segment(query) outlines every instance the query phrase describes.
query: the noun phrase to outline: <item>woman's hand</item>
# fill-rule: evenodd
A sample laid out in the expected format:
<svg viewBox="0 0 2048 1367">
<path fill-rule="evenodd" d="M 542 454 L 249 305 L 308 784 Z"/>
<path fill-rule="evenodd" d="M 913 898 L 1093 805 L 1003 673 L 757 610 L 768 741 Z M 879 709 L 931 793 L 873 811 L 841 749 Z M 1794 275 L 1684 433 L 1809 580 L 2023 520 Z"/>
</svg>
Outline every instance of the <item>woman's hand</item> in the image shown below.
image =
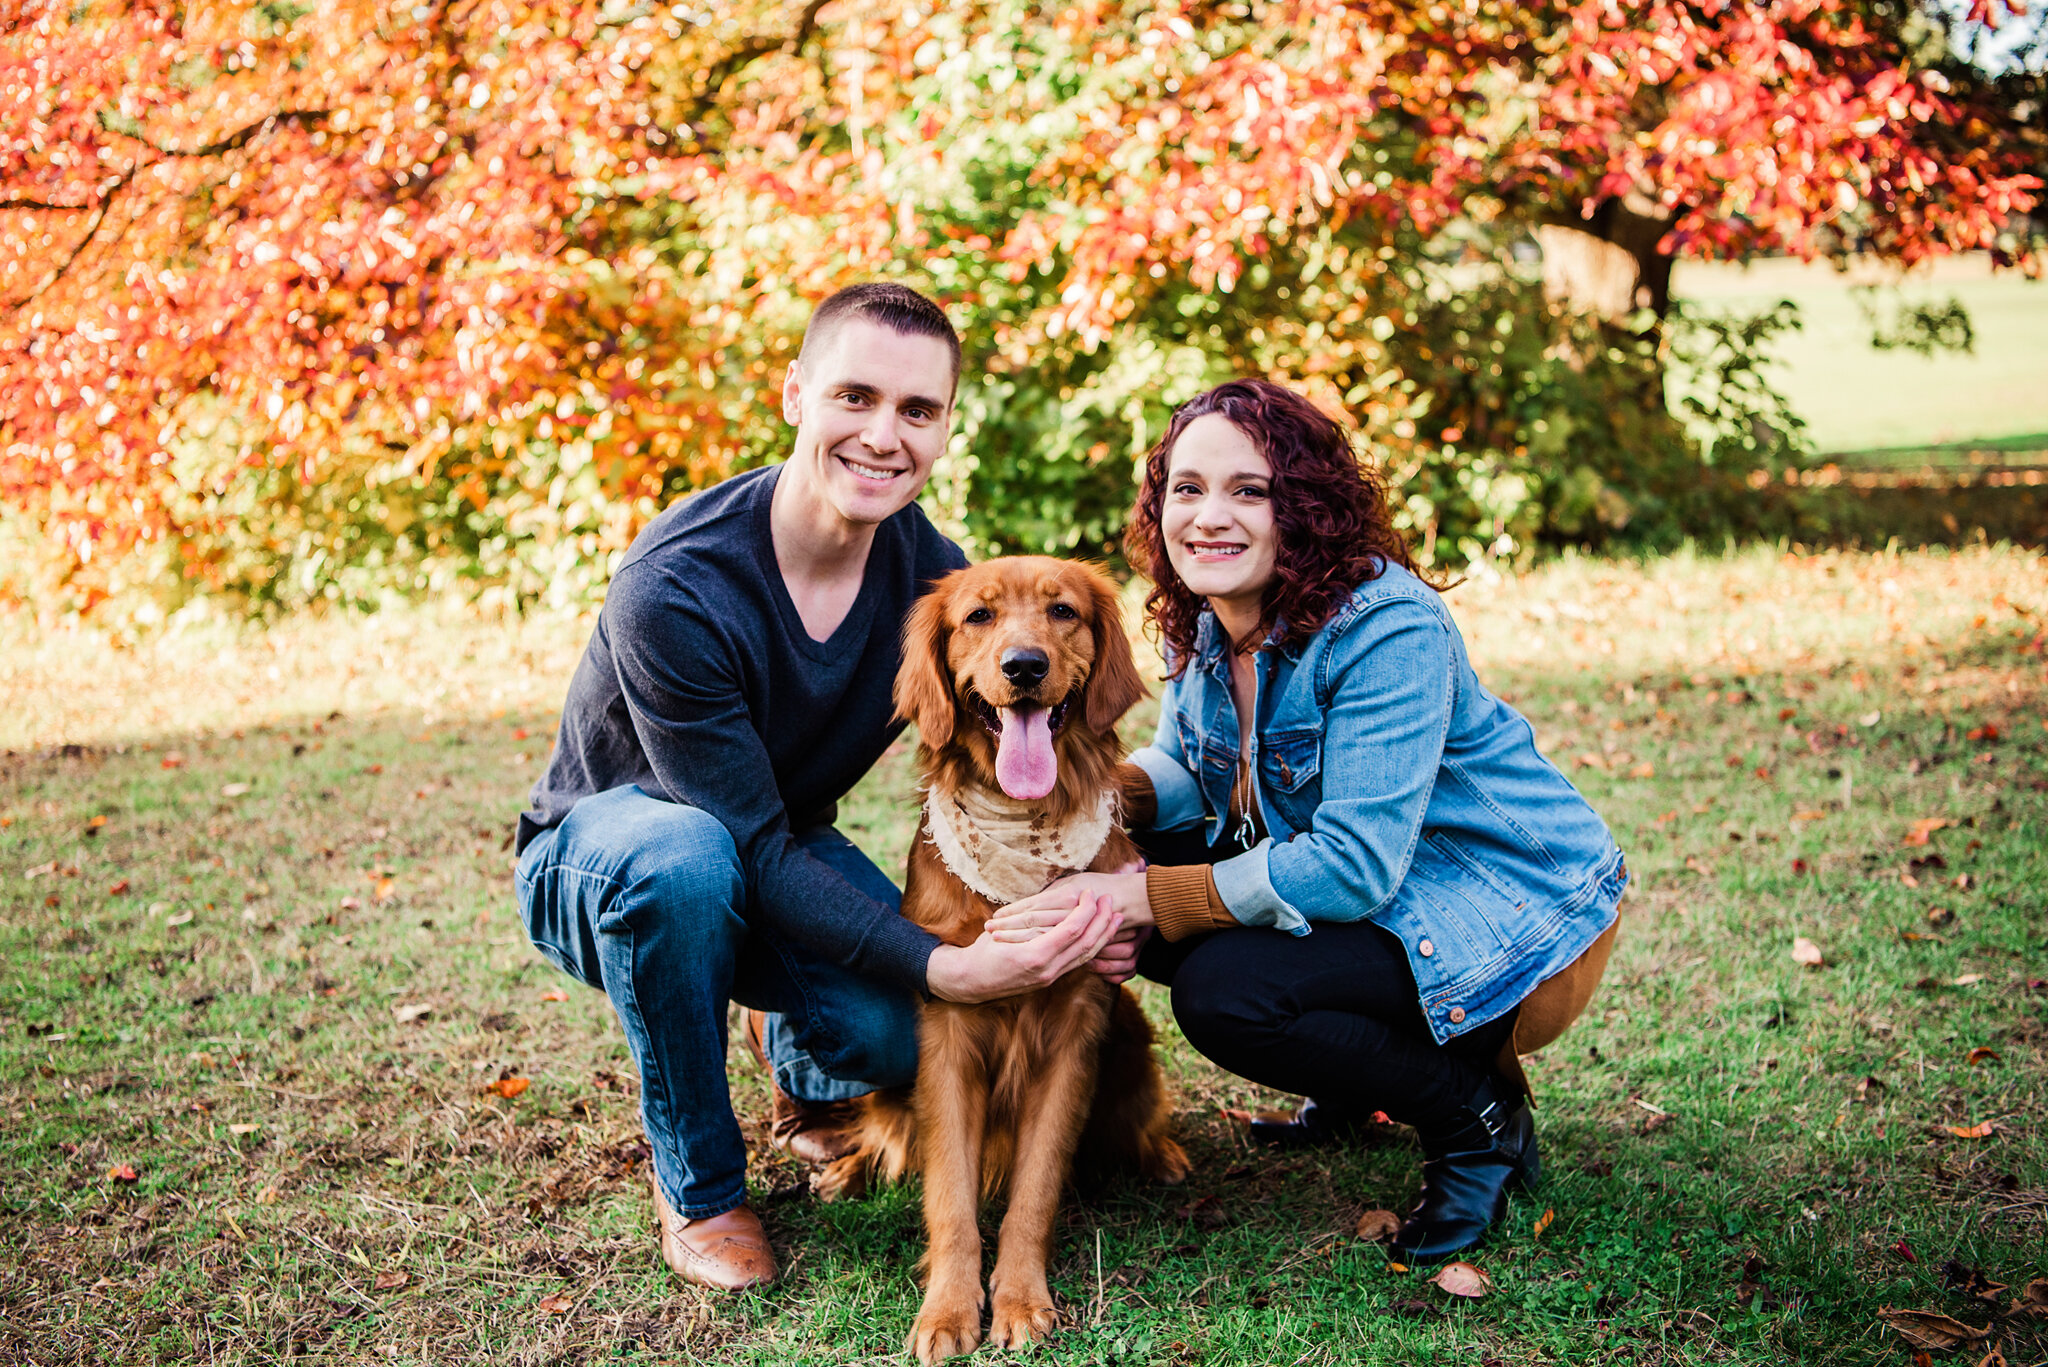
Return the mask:
<svg viewBox="0 0 2048 1367">
<path fill-rule="evenodd" d="M 1023 937 L 1005 941 L 986 931 L 968 946 L 941 945 L 930 955 L 926 970 L 928 992 L 943 1000 L 964 1003 L 986 1002 L 1043 988 L 1101 954 L 1121 927 L 1120 919 L 1108 900 L 1068 894 L 1050 923 Z"/>
<path fill-rule="evenodd" d="M 1154 922 L 1143 870 L 1104 873 L 1086 872 L 1070 875 L 1051 884 L 1046 890 L 1006 906 L 987 922 L 987 929 L 999 942 L 1022 943 L 1037 937 L 1064 920 L 1072 911 L 1077 897 L 1084 901 L 1105 899 L 1125 927 L 1152 926 Z"/>
</svg>

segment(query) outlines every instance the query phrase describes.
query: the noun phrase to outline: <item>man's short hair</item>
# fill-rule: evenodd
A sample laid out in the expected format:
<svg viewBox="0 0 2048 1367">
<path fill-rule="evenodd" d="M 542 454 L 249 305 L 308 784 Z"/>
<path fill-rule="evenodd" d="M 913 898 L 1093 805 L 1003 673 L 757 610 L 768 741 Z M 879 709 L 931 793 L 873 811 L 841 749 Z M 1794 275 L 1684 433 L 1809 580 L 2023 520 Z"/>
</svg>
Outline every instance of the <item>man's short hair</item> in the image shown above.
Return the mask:
<svg viewBox="0 0 2048 1367">
<path fill-rule="evenodd" d="M 961 345 L 956 331 L 938 304 L 912 288 L 896 283 L 868 282 L 845 287 L 828 297 L 815 309 L 806 328 L 798 359 L 800 366 L 847 322 L 859 320 L 875 323 L 905 335 L 929 337 L 944 341 L 950 353 L 954 380 L 957 384 L 961 362 Z"/>
</svg>

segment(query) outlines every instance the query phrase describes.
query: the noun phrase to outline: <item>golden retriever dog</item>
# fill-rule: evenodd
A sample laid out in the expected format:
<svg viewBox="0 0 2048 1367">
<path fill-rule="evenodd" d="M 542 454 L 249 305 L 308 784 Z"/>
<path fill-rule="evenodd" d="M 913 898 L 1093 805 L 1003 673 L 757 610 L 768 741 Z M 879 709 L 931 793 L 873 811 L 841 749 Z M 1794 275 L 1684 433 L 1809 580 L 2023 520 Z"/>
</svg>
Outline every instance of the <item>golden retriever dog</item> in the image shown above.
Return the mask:
<svg viewBox="0 0 2048 1367">
<path fill-rule="evenodd" d="M 827 1199 L 864 1190 L 871 1175 L 894 1181 L 915 1167 L 924 1174 L 927 1291 L 908 1346 L 927 1365 L 972 1350 L 984 1337 L 979 1199 L 1007 1191 L 1008 1203 L 988 1292 L 990 1341 L 1012 1349 L 1046 1337 L 1057 1321 L 1046 1273 L 1059 1197 L 1077 1162 L 1091 1169 L 1123 1168 L 1169 1184 L 1186 1177 L 1189 1160 L 1167 1133 L 1169 1109 L 1147 1022 L 1133 995 L 1084 967 L 1035 992 L 975 1006 L 931 1000 L 923 1010 L 918 1078 L 912 1095 L 886 1091 L 866 1098 L 856 1150 L 820 1172 L 817 1187 Z M 1112 583 L 1088 566 L 1043 556 L 989 561 L 942 578 L 909 617 L 895 696 L 899 715 L 918 724 L 925 811 L 908 867 L 903 913 L 953 946 L 971 944 L 994 911 L 1073 871 L 1119 869 L 1136 857 L 1118 818 L 1114 769 L 1122 754 L 1115 723 L 1143 694 Z"/>
</svg>

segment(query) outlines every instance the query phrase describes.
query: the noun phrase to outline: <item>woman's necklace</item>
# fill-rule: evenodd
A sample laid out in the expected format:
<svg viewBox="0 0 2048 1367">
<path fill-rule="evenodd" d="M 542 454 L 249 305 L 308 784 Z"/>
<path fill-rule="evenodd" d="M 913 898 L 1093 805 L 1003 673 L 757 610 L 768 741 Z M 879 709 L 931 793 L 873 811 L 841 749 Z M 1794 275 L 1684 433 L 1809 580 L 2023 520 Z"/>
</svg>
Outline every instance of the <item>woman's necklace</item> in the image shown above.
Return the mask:
<svg viewBox="0 0 2048 1367">
<path fill-rule="evenodd" d="M 1238 713 L 1240 743 L 1237 771 L 1233 787 L 1232 805 L 1237 807 L 1239 818 L 1234 834 L 1239 844 L 1247 850 L 1257 843 L 1257 830 L 1253 816 L 1256 791 L 1253 773 L 1255 753 L 1254 743 L 1257 696 L 1256 654 L 1244 655 L 1234 653 L 1231 658 L 1233 703 Z"/>
</svg>

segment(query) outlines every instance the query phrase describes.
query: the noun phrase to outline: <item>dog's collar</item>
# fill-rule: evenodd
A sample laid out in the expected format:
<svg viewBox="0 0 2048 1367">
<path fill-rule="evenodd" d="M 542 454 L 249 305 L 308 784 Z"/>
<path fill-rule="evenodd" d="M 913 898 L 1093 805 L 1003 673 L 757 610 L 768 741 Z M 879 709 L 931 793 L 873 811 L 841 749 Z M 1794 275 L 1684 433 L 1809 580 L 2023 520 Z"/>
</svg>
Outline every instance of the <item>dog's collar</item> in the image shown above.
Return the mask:
<svg viewBox="0 0 2048 1367">
<path fill-rule="evenodd" d="M 1116 792 L 1105 792 L 1094 810 L 1077 812 L 1060 824 L 1050 823 L 1040 805 L 971 787 L 947 793 L 928 792 L 925 804 L 927 835 L 948 870 L 969 888 L 1001 907 L 1037 893 L 1061 876 L 1086 869 L 1100 851 L 1116 817 Z"/>
</svg>

